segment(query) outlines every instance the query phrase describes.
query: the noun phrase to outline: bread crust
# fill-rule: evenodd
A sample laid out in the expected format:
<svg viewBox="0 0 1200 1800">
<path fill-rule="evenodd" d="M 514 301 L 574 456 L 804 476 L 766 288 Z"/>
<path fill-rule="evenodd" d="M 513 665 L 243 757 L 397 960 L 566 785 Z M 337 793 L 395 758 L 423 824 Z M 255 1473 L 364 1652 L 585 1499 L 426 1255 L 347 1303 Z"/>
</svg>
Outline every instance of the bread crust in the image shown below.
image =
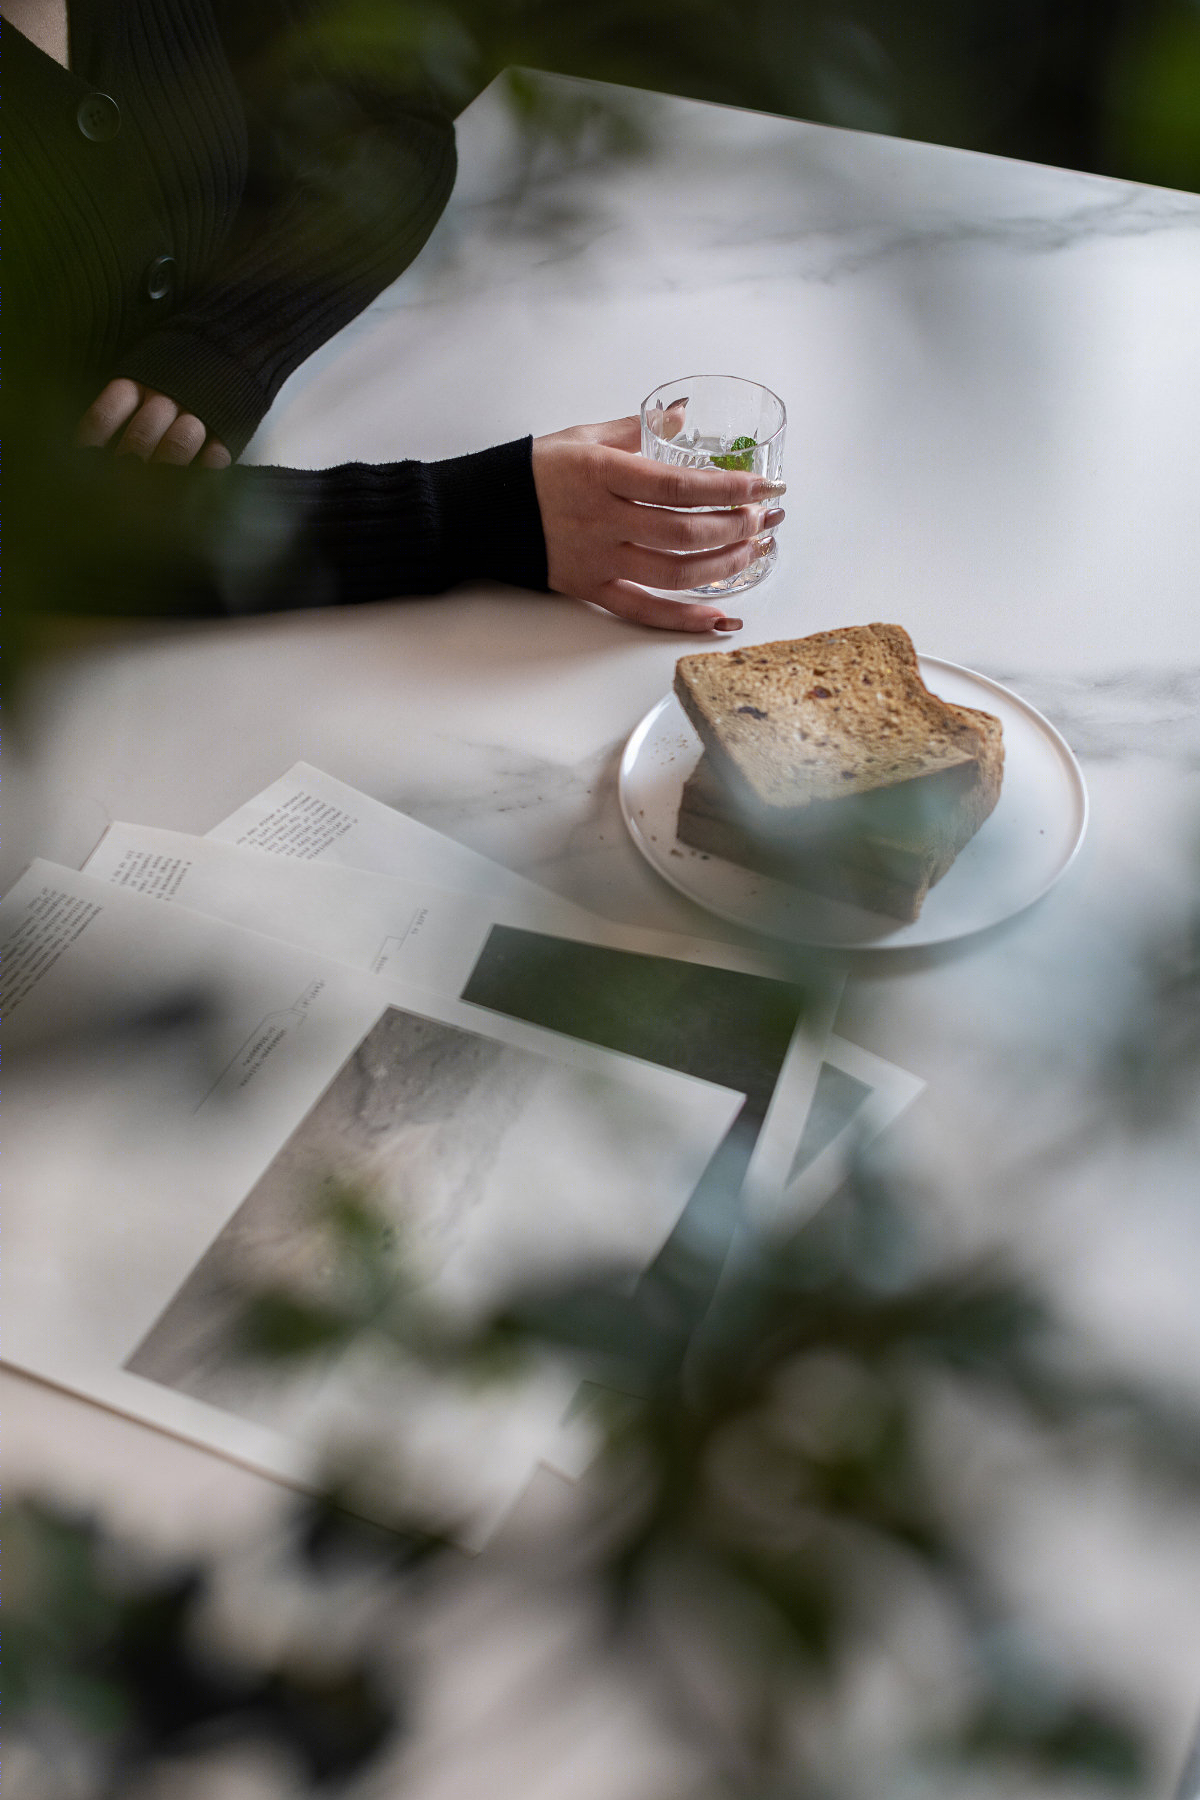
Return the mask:
<svg viewBox="0 0 1200 1800">
<path fill-rule="evenodd" d="M 680 841 L 727 860 L 908 923 L 918 916 L 925 897 L 993 810 L 1001 792 L 1004 761 L 1002 724 L 988 713 L 942 701 L 925 687 L 911 640 L 901 626 L 879 624 L 823 633 L 742 651 L 683 657 L 677 668 L 676 689 L 706 748 L 684 788 L 677 827 Z M 813 706 L 839 697 L 839 728 L 818 733 L 827 741 L 813 745 L 828 759 L 818 780 L 816 756 L 795 754 L 797 740 L 788 728 L 811 716 Z M 865 688 L 864 675 L 888 681 L 887 695 L 903 688 L 901 731 L 879 731 L 879 700 L 864 706 L 854 687 Z M 802 705 L 788 705 L 786 680 L 815 683 L 819 670 L 827 693 L 817 703 L 805 692 Z M 928 724 L 937 736 L 932 754 L 921 756 L 918 732 Z M 769 758 L 781 744 L 785 779 L 770 779 Z M 847 758 L 854 775 L 845 781 L 837 757 Z M 881 742 L 889 743 L 886 761 L 870 751 Z M 873 737 L 875 746 L 858 743 L 855 735 Z"/>
<path fill-rule="evenodd" d="M 915 920 L 936 874 L 936 853 L 921 847 L 821 832 L 805 834 L 799 843 L 748 829 L 736 804 L 723 789 L 705 754 L 684 786 L 677 823 L 677 839 L 691 847 L 796 886 L 902 920 Z"/>
<path fill-rule="evenodd" d="M 684 656 L 677 664 L 674 689 L 724 783 L 747 807 L 774 816 L 797 813 L 819 804 L 939 775 L 957 792 L 955 773 L 977 762 L 983 747 L 979 725 L 969 710 L 943 702 L 925 687 L 909 634 L 897 624 L 875 623 L 730 651 Z"/>
</svg>

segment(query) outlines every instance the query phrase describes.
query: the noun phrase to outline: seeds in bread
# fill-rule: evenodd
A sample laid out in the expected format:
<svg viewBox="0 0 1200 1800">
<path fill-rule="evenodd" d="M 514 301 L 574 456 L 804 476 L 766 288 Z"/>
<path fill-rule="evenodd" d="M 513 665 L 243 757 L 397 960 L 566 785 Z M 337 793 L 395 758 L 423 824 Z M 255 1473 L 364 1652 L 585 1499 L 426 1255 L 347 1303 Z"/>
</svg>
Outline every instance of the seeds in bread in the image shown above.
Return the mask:
<svg viewBox="0 0 1200 1800">
<path fill-rule="evenodd" d="M 744 817 L 715 774 L 706 753 L 684 785 L 677 821 L 679 842 L 782 881 L 906 922 L 915 919 L 938 872 L 938 854 L 932 847 L 834 830 L 816 830 L 791 835 L 755 831 L 746 826 Z"/>
<path fill-rule="evenodd" d="M 706 752 L 684 785 L 676 829 L 681 843 L 811 891 L 906 923 L 916 920 L 929 891 L 944 875 L 996 805 L 1002 780 L 1003 748 L 1000 722 L 982 712 L 977 715 L 986 742 L 973 782 L 946 806 L 925 808 L 921 820 L 866 816 L 860 802 L 811 808 L 804 825 L 748 825 L 746 814 L 719 779 Z"/>
<path fill-rule="evenodd" d="M 684 787 L 677 828 L 680 842 L 809 889 L 900 920 L 915 920 L 927 895 L 997 804 L 1005 763 L 1001 721 L 985 712 L 944 702 L 925 688 L 911 641 L 901 627 L 881 624 L 835 631 L 738 652 L 681 658 L 675 688 L 706 745 L 700 763 Z"/>
<path fill-rule="evenodd" d="M 724 784 L 745 806 L 779 818 L 817 805 L 941 775 L 951 795 L 972 784 L 983 743 L 979 726 L 968 710 L 942 702 L 924 686 L 912 641 L 900 625 L 876 623 L 736 650 L 684 656 L 676 667 L 675 690 Z"/>
</svg>

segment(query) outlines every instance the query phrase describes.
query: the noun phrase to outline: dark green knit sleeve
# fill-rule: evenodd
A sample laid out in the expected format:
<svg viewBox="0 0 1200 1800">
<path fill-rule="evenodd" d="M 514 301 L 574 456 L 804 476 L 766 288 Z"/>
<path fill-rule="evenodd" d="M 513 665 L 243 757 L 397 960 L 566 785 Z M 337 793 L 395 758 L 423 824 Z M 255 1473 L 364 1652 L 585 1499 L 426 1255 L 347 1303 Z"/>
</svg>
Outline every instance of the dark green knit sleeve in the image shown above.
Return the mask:
<svg viewBox="0 0 1200 1800">
<path fill-rule="evenodd" d="M 310 353 L 362 310 L 418 253 L 446 206 L 456 169 L 453 124 L 434 102 L 422 96 L 401 74 L 381 70 L 373 81 L 338 57 L 338 10 L 328 6 L 286 6 L 281 1 L 267 16 L 275 28 L 247 41 L 230 25 L 231 57 L 246 111 L 249 163 L 245 193 L 225 252 L 200 285 L 163 323 L 124 349 L 118 373 L 165 392 L 197 417 L 238 456 L 286 378 Z M 261 21 L 261 6 L 248 15 Z"/>
</svg>

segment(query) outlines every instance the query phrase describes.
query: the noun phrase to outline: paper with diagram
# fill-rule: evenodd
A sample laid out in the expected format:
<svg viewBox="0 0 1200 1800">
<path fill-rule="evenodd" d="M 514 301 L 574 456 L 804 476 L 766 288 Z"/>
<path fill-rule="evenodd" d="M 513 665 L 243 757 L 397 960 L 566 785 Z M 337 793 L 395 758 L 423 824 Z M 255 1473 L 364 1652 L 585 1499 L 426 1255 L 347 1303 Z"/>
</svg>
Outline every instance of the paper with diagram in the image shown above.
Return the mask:
<svg viewBox="0 0 1200 1800">
<path fill-rule="evenodd" d="M 10 1065 L 6 1146 L 7 1361 L 277 1474 L 303 1475 L 312 1443 L 350 1418 L 367 1379 L 367 1353 L 292 1381 L 237 1356 L 238 1284 L 295 1278 L 303 1291 L 321 1270 L 320 1209 L 330 1183 L 349 1181 L 382 1211 L 403 1251 L 404 1278 L 443 1306 L 469 1313 L 514 1280 L 551 1279 L 600 1262 L 639 1268 L 667 1236 L 745 1103 L 744 1092 L 564 1036 L 528 1021 L 368 974 L 177 905 L 162 905 L 87 875 L 36 862 L 0 905 L 0 950 Z M 569 1389 L 551 1368 L 535 1370 L 521 1390 L 445 1400 L 414 1366 L 389 1378 L 420 1479 L 464 1514 L 466 1536 L 484 1534 L 514 1499 L 556 1426 Z"/>
</svg>

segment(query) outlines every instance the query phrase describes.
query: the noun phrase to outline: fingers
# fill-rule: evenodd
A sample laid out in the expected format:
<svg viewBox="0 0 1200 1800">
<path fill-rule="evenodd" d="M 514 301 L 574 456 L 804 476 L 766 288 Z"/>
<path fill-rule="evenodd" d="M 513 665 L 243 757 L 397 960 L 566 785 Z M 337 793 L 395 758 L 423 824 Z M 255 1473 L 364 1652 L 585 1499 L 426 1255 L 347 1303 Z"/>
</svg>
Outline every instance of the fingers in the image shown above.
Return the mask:
<svg viewBox="0 0 1200 1800">
<path fill-rule="evenodd" d="M 652 461 L 647 458 L 614 454 L 608 459 L 605 474 L 610 491 L 619 497 L 646 505 L 665 507 L 727 507 L 775 499 L 784 491 L 783 484 L 769 482 L 750 473 L 722 470 L 710 467 L 695 468 L 677 467 Z"/>
<path fill-rule="evenodd" d="M 168 395 L 149 391 L 127 425 L 116 447 L 117 455 L 133 455 L 143 460 L 149 460 L 168 430 L 179 416 L 179 406 Z"/>
<path fill-rule="evenodd" d="M 674 469 L 635 455 L 638 421 L 633 418 L 573 429 L 533 440 L 532 468 L 546 542 L 548 588 L 600 605 L 622 617 L 658 628 L 694 632 L 741 628 L 721 625 L 721 607 L 670 598 L 741 574 L 755 558 L 774 547 L 769 534 L 782 519 L 782 510 L 769 503 L 783 484 L 767 484 L 745 471 Z"/>
<path fill-rule="evenodd" d="M 214 438 L 208 441 L 198 460 L 198 465 L 205 468 L 220 469 L 229 467 L 232 461 L 231 453 L 223 443 Z"/>
<path fill-rule="evenodd" d="M 615 522 L 625 541 L 663 550 L 679 552 L 695 552 L 740 542 L 776 528 L 786 516 L 782 509 L 756 506 L 682 512 L 618 501 L 614 513 Z"/>
<path fill-rule="evenodd" d="M 637 545 L 623 546 L 618 565 L 619 577 L 652 587 L 674 591 L 684 591 L 726 580 L 740 573 L 774 548 L 774 538 L 767 537 L 694 554 L 672 554 Z"/>
<path fill-rule="evenodd" d="M 741 630 L 741 619 L 727 617 L 720 607 L 685 603 L 649 593 L 644 589 L 622 580 L 606 582 L 590 599 L 605 609 L 632 623 L 657 629 L 692 633 L 727 632 Z"/>
<path fill-rule="evenodd" d="M 76 432 L 76 447 L 99 448 L 115 444 L 116 454 L 181 466 L 199 460 L 201 467 L 226 468 L 232 459 L 226 447 L 215 439 L 208 439 L 207 429 L 199 418 L 182 410 L 168 395 L 146 388 L 129 378 L 117 378 L 109 382 L 81 419 Z"/>
<path fill-rule="evenodd" d="M 590 434 L 595 442 L 628 453 L 639 453 L 641 448 L 641 425 L 640 416 L 635 414 L 590 427 Z"/>
<path fill-rule="evenodd" d="M 81 419 L 76 434 L 76 447 L 102 447 L 108 444 L 116 433 L 134 414 L 142 402 L 142 389 L 138 384 L 124 377 L 109 382 Z"/>
<path fill-rule="evenodd" d="M 191 463 L 204 448 L 207 434 L 204 424 L 195 416 L 189 413 L 178 413 L 174 420 L 163 433 L 152 453 L 152 461 L 182 466 Z"/>
<path fill-rule="evenodd" d="M 204 423 L 193 414 L 180 412 L 161 438 L 151 457 L 154 462 L 183 466 L 196 461 L 199 467 L 222 469 L 231 465 L 232 457 L 225 445 L 215 438 L 209 438 Z"/>
<path fill-rule="evenodd" d="M 215 438 L 208 438 L 205 426 L 199 418 L 189 413 L 180 413 L 163 436 L 153 454 L 152 461 L 180 466 L 196 461 L 200 467 L 221 469 L 229 466 L 232 460 L 231 455 L 225 445 Z"/>
</svg>

